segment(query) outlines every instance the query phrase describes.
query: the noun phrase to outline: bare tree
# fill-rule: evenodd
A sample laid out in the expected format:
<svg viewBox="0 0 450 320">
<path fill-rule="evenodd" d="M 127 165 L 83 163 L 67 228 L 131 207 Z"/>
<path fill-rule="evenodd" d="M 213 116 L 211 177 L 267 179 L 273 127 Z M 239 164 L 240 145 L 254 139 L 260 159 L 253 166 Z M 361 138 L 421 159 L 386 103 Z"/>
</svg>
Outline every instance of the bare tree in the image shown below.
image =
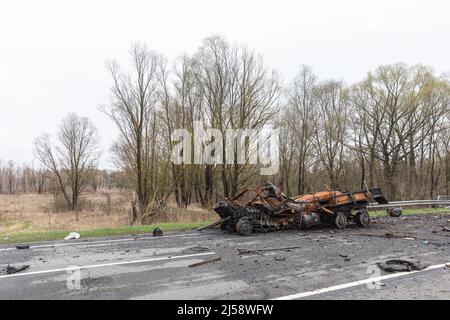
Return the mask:
<svg viewBox="0 0 450 320">
<path fill-rule="evenodd" d="M 449 123 L 450 119 L 446 119 L 446 124 L 443 128 L 438 135 L 438 139 L 441 150 L 442 151 L 438 153 L 440 161 L 443 165 L 444 175 L 444 193 L 448 198 L 450 195 L 450 127 Z M 449 109 L 449 115 L 450 113 L 450 107 Z"/>
<path fill-rule="evenodd" d="M 347 121 L 348 117 L 347 110 L 347 99 L 344 87 L 341 82 L 331 81 L 327 81 L 316 86 L 315 93 L 315 105 L 317 109 L 317 115 L 314 128 L 315 146 L 321 162 L 327 171 L 330 187 L 334 189 L 344 186 L 339 186 L 338 179 L 343 168 L 345 145 L 347 137 Z"/>
<path fill-rule="evenodd" d="M 306 66 L 302 66 L 291 87 L 288 92 L 288 108 L 286 111 L 286 121 L 287 127 L 280 125 L 280 129 L 286 128 L 293 137 L 291 147 L 294 151 L 297 164 L 297 180 L 296 178 L 297 194 L 303 194 L 306 190 L 306 179 L 308 170 L 313 159 L 311 155 L 311 148 L 313 140 L 314 126 L 316 115 L 314 103 L 314 91 L 316 79 L 311 69 Z"/>
<path fill-rule="evenodd" d="M 79 201 L 79 197 L 84 190 L 88 182 L 93 169 L 95 169 L 100 155 L 98 147 L 99 141 L 97 130 L 90 120 L 85 117 L 80 117 L 73 113 L 71 113 L 64 118 L 58 132 L 58 140 L 56 144 L 52 143 L 49 134 L 44 134 L 35 140 L 35 155 L 44 167 L 51 171 L 56 176 L 59 187 L 70 209 L 76 212 L 76 217 L 78 221 Z"/>
<path fill-rule="evenodd" d="M 16 189 L 16 179 L 17 179 L 16 175 L 18 170 L 12 160 L 10 160 L 7 165 L 6 168 L 5 173 L 6 179 L 7 193 L 11 194 L 15 193 Z"/>
<path fill-rule="evenodd" d="M 444 95 L 439 93 L 441 87 L 429 68 L 418 66 L 409 67 L 403 64 L 381 66 L 373 74 L 369 73 L 367 78 L 356 86 L 352 92 L 352 98 L 357 118 L 356 122 L 360 125 L 360 133 L 363 138 L 359 143 L 359 151 L 366 153 L 369 157 L 370 181 L 373 182 L 373 174 L 375 159 L 380 160 L 383 170 L 383 174 L 387 187 L 387 192 L 392 200 L 398 196 L 398 174 L 403 162 L 408 168 L 408 185 L 406 193 L 410 195 L 412 185 L 414 184 L 416 172 L 416 151 L 420 151 L 421 168 L 424 164 L 426 148 L 429 152 L 428 158 L 431 162 L 432 172 L 430 179 L 434 181 L 435 138 L 438 121 L 445 111 Z M 436 182 L 429 182 L 434 186 Z M 434 190 L 430 190 L 431 195 Z"/>
<path fill-rule="evenodd" d="M 159 124 L 160 119 L 158 107 L 162 98 L 167 98 L 160 90 L 165 89 L 160 84 L 165 75 L 159 73 L 166 70 L 161 65 L 163 61 L 161 56 L 147 49 L 146 45 L 136 44 L 131 48 L 132 70 L 123 73 L 117 63 L 112 62 L 109 67 L 113 79 L 112 96 L 110 106 L 101 108 L 114 122 L 119 131 L 119 137 L 114 145 L 113 150 L 118 166 L 131 175 L 132 180 L 131 186 L 136 195 L 136 199 L 132 201 L 133 223 L 141 224 L 145 215 L 152 215 L 148 209 L 150 202 L 156 204 L 155 208 L 161 205 L 168 196 L 167 192 L 162 190 L 163 180 L 167 178 L 167 172 L 165 166 L 169 165 L 167 156 L 161 158 L 161 152 L 168 152 L 165 148 L 161 130 L 163 129 Z M 159 159 L 165 159 L 162 164 Z"/>
<path fill-rule="evenodd" d="M 183 128 L 189 131 L 192 136 L 194 129 L 194 121 L 200 119 L 199 111 L 201 98 L 195 85 L 195 79 L 193 69 L 194 62 L 192 58 L 184 54 L 176 63 L 172 71 L 173 79 L 170 87 L 168 71 L 161 68 L 160 76 L 162 88 L 160 96 L 164 111 L 163 121 L 165 126 L 167 144 L 171 150 L 174 144 L 172 134 L 175 129 Z M 198 164 L 194 165 L 184 164 L 184 163 L 176 165 L 173 162 L 171 166 L 174 188 L 174 193 L 176 202 L 179 207 L 186 208 L 194 196 L 197 201 L 204 204 L 204 194 L 200 185 L 202 178 L 202 166 Z M 191 139 L 191 156 L 194 149 L 194 141 Z"/>
<path fill-rule="evenodd" d="M 218 36 L 213 36 L 204 40 L 203 44 L 195 56 L 194 72 L 197 86 L 202 99 L 202 103 L 205 120 L 204 126 L 218 129 L 222 135 L 222 145 L 226 145 L 226 129 L 244 129 L 249 128 L 258 130 L 275 118 L 274 116 L 279 105 L 280 86 L 277 73 L 267 68 L 264 64 L 262 58 L 243 46 L 231 45 L 223 38 Z M 227 148 L 222 148 L 224 163 L 219 166 L 222 184 L 223 194 L 227 197 L 236 195 L 240 188 L 257 172 L 247 162 L 243 164 L 238 163 L 237 154 L 231 159 L 231 154 L 227 153 Z M 208 191 L 212 191 L 212 166 L 205 166 L 208 174 L 207 185 Z M 235 139 L 232 146 L 236 151 L 238 141 Z"/>
</svg>

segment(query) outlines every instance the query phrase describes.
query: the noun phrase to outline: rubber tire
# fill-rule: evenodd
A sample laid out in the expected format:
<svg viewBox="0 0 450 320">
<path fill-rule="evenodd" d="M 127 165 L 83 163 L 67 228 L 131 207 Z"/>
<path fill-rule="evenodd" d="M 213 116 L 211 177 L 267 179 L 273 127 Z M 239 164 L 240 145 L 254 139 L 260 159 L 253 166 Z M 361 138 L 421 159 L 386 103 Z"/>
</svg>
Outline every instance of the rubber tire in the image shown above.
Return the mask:
<svg viewBox="0 0 450 320">
<path fill-rule="evenodd" d="M 370 217 L 367 211 L 361 211 L 356 214 L 356 221 L 357 225 L 364 228 L 368 228 L 370 224 Z"/>
<path fill-rule="evenodd" d="M 230 224 L 227 224 L 226 228 L 227 232 L 232 233 L 236 232 L 236 224 L 232 223 L 228 223 Z"/>
<path fill-rule="evenodd" d="M 337 214 L 336 212 L 336 216 L 334 220 L 334 223 L 337 228 L 342 229 L 346 228 L 348 224 L 348 220 L 346 215 L 342 212 L 338 212 Z"/>
<path fill-rule="evenodd" d="M 403 212 L 401 208 L 398 208 L 399 210 L 396 211 L 398 212 L 394 213 L 394 211 L 389 210 L 392 209 L 397 209 L 397 208 L 391 208 L 389 209 L 388 210 L 388 215 L 391 217 L 399 217 L 401 216 Z"/>
<path fill-rule="evenodd" d="M 252 234 L 253 232 L 253 227 L 250 221 L 246 220 L 240 220 L 236 225 L 236 231 L 242 236 L 248 236 Z"/>
</svg>

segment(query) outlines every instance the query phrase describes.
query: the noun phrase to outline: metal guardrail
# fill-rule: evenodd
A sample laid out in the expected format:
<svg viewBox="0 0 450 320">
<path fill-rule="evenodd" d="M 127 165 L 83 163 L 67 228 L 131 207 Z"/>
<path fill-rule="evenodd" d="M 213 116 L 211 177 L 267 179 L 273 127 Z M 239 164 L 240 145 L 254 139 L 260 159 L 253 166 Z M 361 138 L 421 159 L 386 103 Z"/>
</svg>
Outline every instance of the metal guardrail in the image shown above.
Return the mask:
<svg viewBox="0 0 450 320">
<path fill-rule="evenodd" d="M 408 206 L 417 206 L 430 205 L 434 205 L 442 207 L 446 207 L 449 206 L 450 208 L 450 200 L 410 200 L 408 201 L 394 201 L 390 202 L 387 204 L 372 204 L 368 205 L 368 208 L 387 208 L 399 206 L 399 207 Z"/>
</svg>

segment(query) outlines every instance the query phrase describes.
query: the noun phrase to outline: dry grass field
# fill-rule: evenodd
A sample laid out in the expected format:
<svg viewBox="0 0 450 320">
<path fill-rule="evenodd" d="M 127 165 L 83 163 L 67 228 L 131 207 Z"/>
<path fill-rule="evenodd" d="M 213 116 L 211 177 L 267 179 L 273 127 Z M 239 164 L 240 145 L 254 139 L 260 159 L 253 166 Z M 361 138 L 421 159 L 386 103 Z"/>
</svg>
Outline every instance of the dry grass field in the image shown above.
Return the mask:
<svg viewBox="0 0 450 320">
<path fill-rule="evenodd" d="M 127 195 L 117 190 L 105 190 L 92 193 L 88 193 L 82 196 L 81 202 L 83 208 L 80 212 L 78 222 L 74 212 L 64 210 L 64 203 L 60 200 L 55 200 L 54 196 L 49 194 L 45 195 L 31 194 L 0 195 L 0 235 L 15 233 L 70 230 L 89 230 L 103 228 L 116 228 L 130 225 L 131 214 L 130 205 Z M 151 223 L 191 223 L 216 220 L 217 216 L 213 213 L 202 210 L 196 206 L 183 210 L 171 206 L 164 212 L 154 218 Z"/>
</svg>

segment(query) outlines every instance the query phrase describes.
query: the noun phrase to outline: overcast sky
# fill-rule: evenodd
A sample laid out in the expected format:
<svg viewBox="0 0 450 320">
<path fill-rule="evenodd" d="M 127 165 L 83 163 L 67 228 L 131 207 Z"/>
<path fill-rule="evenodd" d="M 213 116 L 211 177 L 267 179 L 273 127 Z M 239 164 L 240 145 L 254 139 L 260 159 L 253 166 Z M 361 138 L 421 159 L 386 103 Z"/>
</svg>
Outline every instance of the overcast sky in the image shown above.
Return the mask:
<svg viewBox="0 0 450 320">
<path fill-rule="evenodd" d="M 212 34 L 221 34 L 231 42 L 244 43 L 263 55 L 267 64 L 281 73 L 285 84 L 292 79 L 301 64 L 310 65 L 319 77 L 341 79 L 348 83 L 360 80 L 366 73 L 381 64 L 400 62 L 411 64 L 421 63 L 432 66 L 437 73 L 450 72 L 450 2 L 444 0 L 410 1 L 312 0 L 308 1 L 216 0 L 165 0 L 157 1 L 141 0 L 40 1 L 2 0 L 0 7 L 0 160 L 33 163 L 32 147 L 34 138 L 45 131 L 54 135 L 61 119 L 70 111 L 89 117 L 99 129 L 104 150 L 100 165 L 105 168 L 111 167 L 109 148 L 116 134 L 113 124 L 98 110 L 98 106 L 108 102 L 111 80 L 104 63 L 112 58 L 126 64 L 129 45 L 135 41 L 143 41 L 152 49 L 174 59 L 184 52 L 191 53 L 197 49 L 202 39 Z"/>
</svg>

